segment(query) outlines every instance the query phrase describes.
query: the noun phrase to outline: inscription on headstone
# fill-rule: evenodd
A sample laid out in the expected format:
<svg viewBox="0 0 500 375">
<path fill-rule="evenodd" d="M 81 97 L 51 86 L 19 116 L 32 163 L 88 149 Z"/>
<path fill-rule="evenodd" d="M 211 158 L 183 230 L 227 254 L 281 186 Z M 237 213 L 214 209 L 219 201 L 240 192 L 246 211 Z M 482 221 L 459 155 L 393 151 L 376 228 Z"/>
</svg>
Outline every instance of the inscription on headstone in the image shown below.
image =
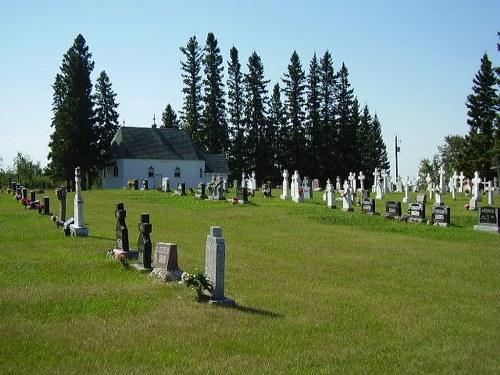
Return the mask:
<svg viewBox="0 0 500 375">
<path fill-rule="evenodd" d="M 386 204 L 386 213 L 393 217 L 401 217 L 402 215 L 401 202 L 391 201 L 387 201 Z"/>
<path fill-rule="evenodd" d="M 419 223 L 426 222 L 425 213 L 425 204 L 415 203 L 411 203 L 408 207 L 408 213 L 410 217 L 410 221 Z"/>
<path fill-rule="evenodd" d="M 432 209 L 432 220 L 434 223 L 434 225 L 445 226 L 449 226 L 450 224 L 450 211 L 451 213 L 450 207 L 444 206 L 433 206 Z"/>
<path fill-rule="evenodd" d="M 362 201 L 362 212 L 373 215 L 377 214 L 375 204 L 375 199 L 369 198 L 364 198 Z"/>
<path fill-rule="evenodd" d="M 483 207 L 479 207 L 479 224 L 474 226 L 474 229 L 479 230 L 488 231 L 494 233 L 500 233 L 500 208 L 494 207 L 485 206 Z"/>
</svg>

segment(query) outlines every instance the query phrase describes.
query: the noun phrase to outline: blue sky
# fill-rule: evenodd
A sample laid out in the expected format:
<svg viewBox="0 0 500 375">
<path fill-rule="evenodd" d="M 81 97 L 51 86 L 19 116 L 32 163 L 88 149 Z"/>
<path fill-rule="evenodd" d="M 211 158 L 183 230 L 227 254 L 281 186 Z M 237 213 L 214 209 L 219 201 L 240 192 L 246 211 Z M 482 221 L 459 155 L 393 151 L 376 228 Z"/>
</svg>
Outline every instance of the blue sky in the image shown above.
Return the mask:
<svg viewBox="0 0 500 375">
<path fill-rule="evenodd" d="M 51 126 L 52 85 L 65 54 L 79 33 L 85 37 L 95 63 L 93 81 L 103 69 L 108 73 L 119 103 L 120 122 L 128 126 L 151 126 L 154 113 L 158 120 L 168 102 L 178 111 L 182 105 L 180 61 L 182 57 L 180 50 L 194 34 L 203 46 L 208 32 L 213 32 L 218 40 L 226 69 L 229 50 L 233 45 L 238 49 L 244 72 L 249 54 L 256 51 L 262 59 L 265 77 L 270 80 L 269 89 L 283 77 L 293 51 L 297 50 L 306 71 L 314 52 L 320 57 L 327 49 L 333 56 L 336 71 L 344 61 L 350 72 L 349 78 L 361 105 L 368 104 L 372 113 L 377 113 L 381 122 L 383 135 L 394 171 L 394 136 L 400 138 L 399 175 L 415 177 L 420 159 L 433 156 L 446 135 L 468 133 L 466 98 L 471 92 L 472 81 L 479 68 L 481 56 L 486 52 L 495 65 L 500 65 L 500 53 L 496 51 L 497 33 L 500 29 L 500 1 L 367 1 L 310 0 L 306 1 L 203 1 L 199 0 L 183 1 L 49 1 L 4 1 L 0 7 L 0 50 L 2 54 L 0 74 L 0 155 L 3 169 L 11 165 L 18 150 L 46 166 Z"/>
</svg>

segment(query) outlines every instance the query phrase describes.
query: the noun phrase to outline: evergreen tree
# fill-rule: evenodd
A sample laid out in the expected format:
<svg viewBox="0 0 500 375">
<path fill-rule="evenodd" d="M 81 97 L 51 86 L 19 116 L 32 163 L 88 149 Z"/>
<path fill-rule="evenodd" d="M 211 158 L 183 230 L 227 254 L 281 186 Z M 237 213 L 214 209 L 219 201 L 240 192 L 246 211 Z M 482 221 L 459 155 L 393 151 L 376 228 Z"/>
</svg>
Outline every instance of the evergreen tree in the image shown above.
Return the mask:
<svg viewBox="0 0 500 375">
<path fill-rule="evenodd" d="M 195 35 L 189 39 L 186 47 L 179 47 L 187 61 L 181 63 L 181 68 L 184 73 L 182 75 L 184 86 L 182 90 L 184 97 L 183 110 L 181 114 L 182 126 L 192 138 L 197 145 L 202 147 L 204 140 L 201 130 L 201 124 L 200 122 L 202 110 L 201 83 L 201 67 L 202 57 L 199 45 Z"/>
<path fill-rule="evenodd" d="M 286 138 L 285 132 L 286 130 L 286 121 L 284 107 L 281 98 L 281 90 L 279 85 L 277 82 L 273 88 L 272 94 L 269 103 L 269 109 L 268 120 L 270 128 L 273 132 L 271 149 L 273 154 L 272 158 L 273 160 L 273 164 L 280 172 L 283 168 L 283 166 L 290 165 L 288 160 L 286 160 L 283 151 L 285 147 L 284 142 Z M 269 181 L 279 182 L 281 175 L 271 177 Z"/>
<path fill-rule="evenodd" d="M 254 51 L 249 58 L 247 65 L 248 71 L 244 76 L 244 88 L 245 104 L 244 109 L 245 137 L 245 167 L 249 173 L 251 169 L 259 176 L 263 176 L 262 172 L 266 169 L 263 165 L 267 162 L 261 157 L 264 153 L 263 130 L 266 126 L 267 116 L 267 103 L 268 99 L 266 86 L 270 82 L 264 79 L 264 68 L 260 56 Z"/>
<path fill-rule="evenodd" d="M 162 123 L 161 127 L 164 128 L 179 128 L 179 125 L 176 112 L 174 110 L 170 104 L 167 104 L 167 105 L 162 115 Z"/>
<path fill-rule="evenodd" d="M 362 112 L 360 119 L 360 123 L 358 131 L 358 149 L 360 150 L 359 167 L 360 171 L 363 171 L 366 177 L 366 181 L 365 182 L 366 186 L 370 186 L 373 182 L 371 177 L 372 165 L 370 157 L 370 135 L 372 123 L 373 120 L 371 114 L 370 114 L 368 105 L 365 105 Z"/>
<path fill-rule="evenodd" d="M 306 170 L 309 171 L 311 177 L 318 177 L 320 173 L 320 151 L 324 140 L 322 137 L 320 103 L 320 74 L 318 60 L 315 52 L 309 66 L 309 71 L 307 79 L 307 117 L 305 133 L 306 137 L 307 145 L 306 153 L 309 157 L 306 161 Z"/>
<path fill-rule="evenodd" d="M 203 145 L 206 152 L 213 153 L 223 153 L 227 151 L 229 137 L 228 134 L 225 113 L 225 98 L 224 85 L 222 81 L 223 77 L 223 61 L 217 41 L 213 33 L 209 32 L 207 37 L 204 52 L 204 56 L 202 60 L 205 74 L 204 87 L 204 108 L 202 120 L 203 137 L 205 141 Z"/>
<path fill-rule="evenodd" d="M 228 79 L 227 83 L 228 91 L 228 108 L 230 133 L 229 164 L 233 178 L 238 178 L 244 169 L 244 135 L 243 112 L 243 77 L 239 60 L 238 50 L 233 46 L 230 51 L 230 60 L 228 63 Z"/>
<path fill-rule="evenodd" d="M 493 178 L 492 162 L 495 158 L 494 151 L 494 129 L 497 116 L 498 106 L 498 98 L 495 86 L 497 82 L 491 62 L 485 53 L 481 60 L 481 66 L 473 81 L 474 85 L 472 89 L 473 93 L 468 95 L 466 105 L 468 109 L 468 118 L 467 122 L 470 128 L 467 140 L 466 157 L 468 161 L 468 167 L 467 174 L 472 175 L 475 171 L 479 172 L 481 177 L 488 178 Z"/>
<path fill-rule="evenodd" d="M 443 166 L 447 174 L 449 175 L 453 173 L 453 171 L 463 171 L 466 166 L 465 163 L 465 159 L 466 159 L 464 151 L 467 144 L 465 136 L 455 135 L 449 135 L 444 138 L 445 144 L 438 146 L 439 161 L 439 165 Z"/>
<path fill-rule="evenodd" d="M 376 168 L 390 170 L 390 165 L 387 154 L 386 146 L 383 140 L 381 132 L 381 125 L 379 120 L 377 114 L 375 114 L 371 125 L 370 138 L 369 144 L 367 146 L 371 154 L 370 159 L 371 165 L 369 169 L 371 172 Z"/>
<path fill-rule="evenodd" d="M 284 84 L 285 104 L 288 126 L 288 138 L 286 141 L 287 146 L 285 151 L 288 159 L 292 163 L 286 167 L 291 170 L 305 170 L 305 160 L 304 153 L 306 141 L 305 132 L 305 111 L 304 113 L 305 101 L 306 77 L 301 65 L 299 57 L 296 51 L 293 51 L 287 71 L 282 80 Z"/>
<path fill-rule="evenodd" d="M 337 140 L 338 137 L 335 120 L 335 103 L 337 83 L 337 76 L 334 71 L 332 55 L 327 51 L 320 60 L 319 69 L 319 89 L 318 89 L 320 120 L 321 124 L 320 129 L 320 139 L 322 139 L 319 150 L 319 178 L 325 181 L 329 178 L 333 179 L 336 175 L 338 141 Z"/>
<path fill-rule="evenodd" d="M 343 63 L 338 76 L 338 82 L 336 96 L 336 123 L 338 131 L 338 150 L 339 170 L 336 172 L 341 176 L 346 176 L 348 173 L 356 170 L 357 148 L 358 144 L 356 139 L 357 135 L 357 128 L 354 115 L 354 91 L 351 87 L 348 78 L 349 73 L 344 63 Z"/>
<path fill-rule="evenodd" d="M 61 73 L 57 75 L 54 85 L 53 108 L 54 117 L 52 123 L 54 130 L 49 143 L 50 151 L 48 157 L 50 161 L 49 168 L 59 177 L 65 180 L 74 187 L 74 168 L 80 167 L 82 179 L 82 189 L 87 189 L 87 175 L 95 167 L 91 164 L 95 161 L 88 157 L 98 140 L 98 134 L 95 130 L 95 122 L 92 95 L 91 96 L 92 86 L 90 75 L 94 67 L 94 63 L 91 59 L 91 55 L 83 35 L 78 35 L 75 39 L 73 44 L 64 56 L 60 69 Z"/>
<path fill-rule="evenodd" d="M 108 76 L 103 70 L 97 78 L 96 87 L 96 92 L 94 97 L 96 108 L 96 125 L 95 130 L 97 137 L 97 141 L 94 146 L 96 150 L 92 154 L 95 161 L 92 167 L 89 171 L 92 177 L 96 177 L 101 169 L 103 169 L 109 157 L 109 152 L 111 143 L 120 126 L 119 123 L 119 115 L 116 110 L 119 104 L 115 102 L 116 95 L 112 89 L 112 85 Z"/>
</svg>

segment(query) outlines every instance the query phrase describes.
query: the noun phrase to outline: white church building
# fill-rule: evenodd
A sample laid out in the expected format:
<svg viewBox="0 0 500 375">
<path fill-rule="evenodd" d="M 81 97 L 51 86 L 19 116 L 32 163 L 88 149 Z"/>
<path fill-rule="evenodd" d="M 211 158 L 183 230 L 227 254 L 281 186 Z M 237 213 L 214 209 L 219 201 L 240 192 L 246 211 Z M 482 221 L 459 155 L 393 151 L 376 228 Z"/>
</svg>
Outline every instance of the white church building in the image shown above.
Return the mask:
<svg viewBox="0 0 500 375">
<path fill-rule="evenodd" d="M 179 182 L 183 182 L 187 188 L 191 187 L 195 190 L 199 183 L 206 183 L 212 181 L 213 176 L 220 175 L 222 179 L 227 179 L 229 172 L 228 164 L 224 154 L 206 154 L 202 152 L 185 130 L 176 128 L 138 127 L 128 127 L 122 126 L 118 131 L 111 144 L 111 159 L 102 172 L 102 189 L 121 189 L 128 186 L 129 180 L 139 180 L 139 188 L 143 180 L 147 180 L 149 189 L 153 189 L 157 186 L 162 186 L 162 179 L 168 176 L 171 189 L 176 189 Z"/>
</svg>

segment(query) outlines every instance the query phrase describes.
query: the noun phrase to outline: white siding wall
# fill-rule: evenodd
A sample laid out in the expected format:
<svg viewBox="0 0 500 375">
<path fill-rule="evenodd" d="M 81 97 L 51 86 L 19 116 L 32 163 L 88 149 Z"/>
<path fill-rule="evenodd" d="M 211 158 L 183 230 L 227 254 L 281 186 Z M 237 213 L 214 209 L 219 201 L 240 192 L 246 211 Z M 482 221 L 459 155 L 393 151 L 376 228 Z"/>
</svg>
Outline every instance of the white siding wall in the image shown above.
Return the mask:
<svg viewBox="0 0 500 375">
<path fill-rule="evenodd" d="M 158 160 L 136 159 L 120 159 L 115 161 L 118 168 L 118 177 L 113 177 L 113 167 L 107 167 L 107 177 L 103 177 L 102 183 L 103 189 L 121 189 L 128 186 L 128 181 L 135 179 L 139 180 L 139 189 L 143 179 L 148 179 L 149 189 L 154 189 L 154 185 L 155 177 L 148 177 L 148 170 L 150 166 L 154 168 L 154 174 L 163 177 L 168 177 L 170 180 L 170 189 L 176 189 L 179 182 L 184 182 L 187 188 L 192 187 L 194 190 L 200 182 L 206 182 L 204 174 L 200 179 L 200 167 L 203 172 L 205 168 L 205 160 Z M 175 170 L 178 166 L 181 172 L 180 178 L 175 177 Z"/>
</svg>

